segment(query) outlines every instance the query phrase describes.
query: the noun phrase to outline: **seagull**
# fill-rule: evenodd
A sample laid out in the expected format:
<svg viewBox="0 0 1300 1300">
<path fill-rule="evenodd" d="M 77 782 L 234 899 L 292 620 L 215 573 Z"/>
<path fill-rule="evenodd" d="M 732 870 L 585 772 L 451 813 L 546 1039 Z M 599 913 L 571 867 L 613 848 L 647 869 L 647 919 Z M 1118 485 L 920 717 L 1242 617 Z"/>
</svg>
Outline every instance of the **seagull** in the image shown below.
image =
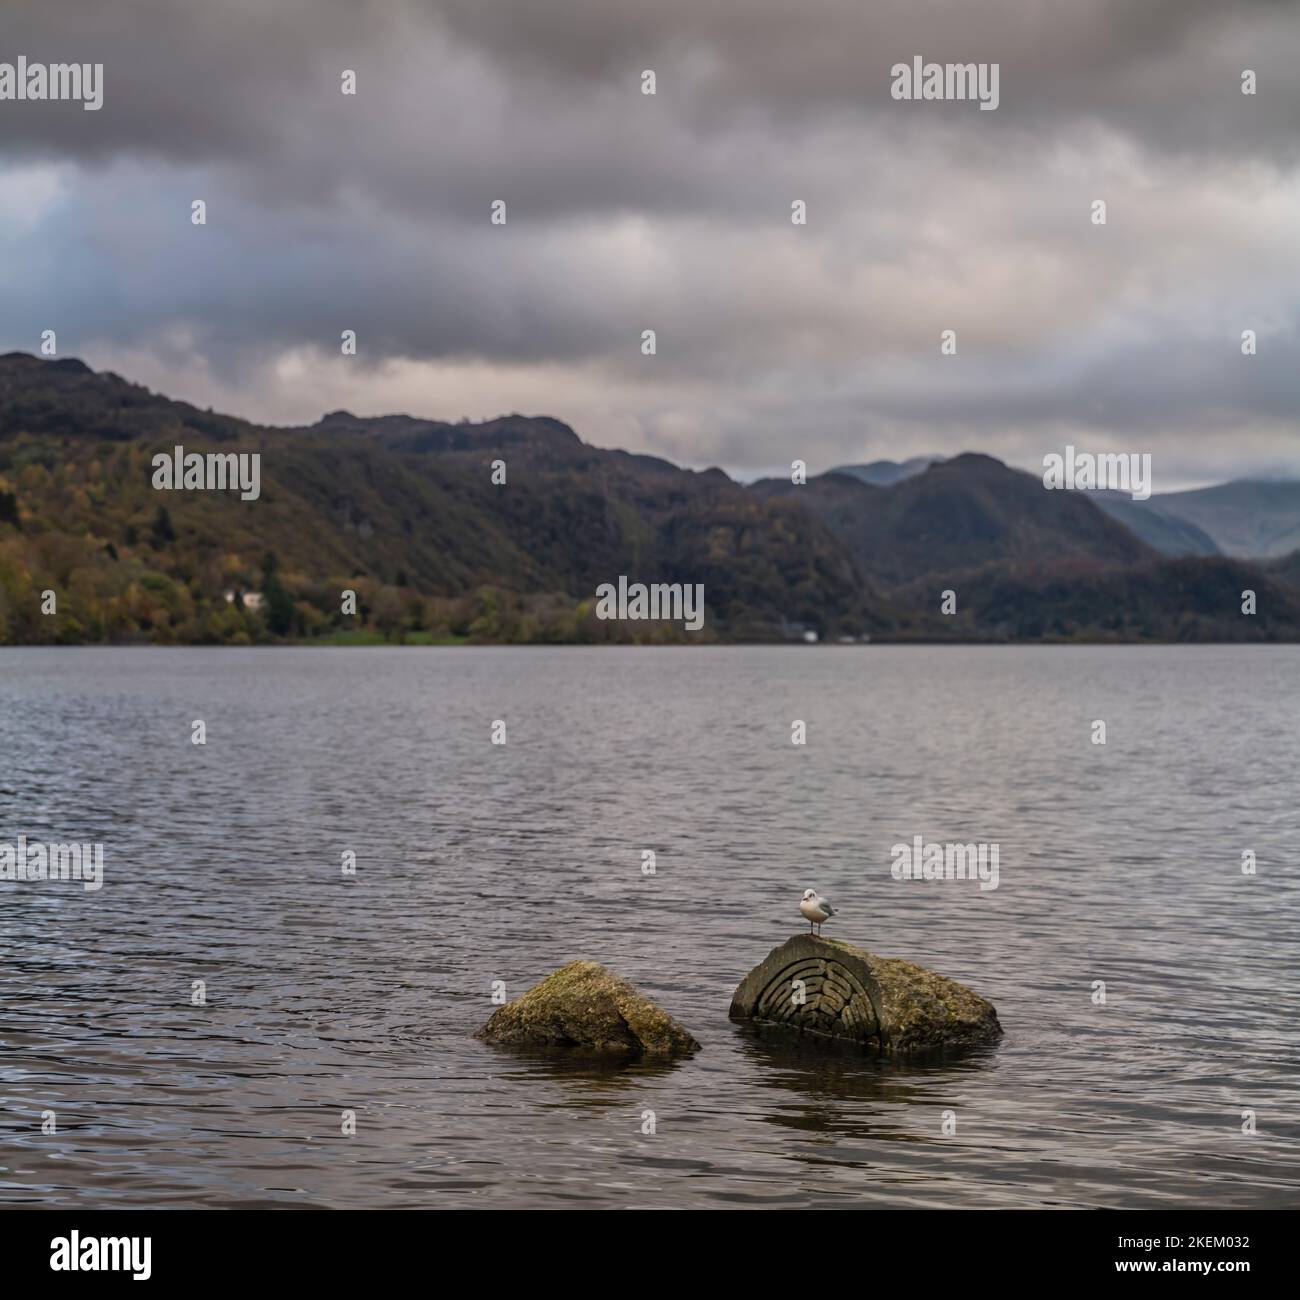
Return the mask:
<svg viewBox="0 0 1300 1300">
<path fill-rule="evenodd" d="M 810 921 L 810 934 L 814 924 L 818 926 L 836 913 L 829 900 L 814 889 L 809 888 L 804 892 L 799 907 L 803 916 Z M 820 934 L 820 928 L 816 933 Z"/>
</svg>

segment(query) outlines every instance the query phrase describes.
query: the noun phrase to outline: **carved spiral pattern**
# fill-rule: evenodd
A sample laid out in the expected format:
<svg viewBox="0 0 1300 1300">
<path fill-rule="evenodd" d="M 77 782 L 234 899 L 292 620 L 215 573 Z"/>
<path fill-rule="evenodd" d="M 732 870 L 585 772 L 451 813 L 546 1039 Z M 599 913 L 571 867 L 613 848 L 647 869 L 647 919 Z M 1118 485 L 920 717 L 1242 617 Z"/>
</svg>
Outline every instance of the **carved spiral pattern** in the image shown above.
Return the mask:
<svg viewBox="0 0 1300 1300">
<path fill-rule="evenodd" d="M 792 1028 L 858 1040 L 874 1037 L 878 1034 L 878 1021 L 870 995 L 857 976 L 836 961 L 818 958 L 803 958 L 787 966 L 763 988 L 754 1010 L 754 1019 Z M 800 991 L 797 981 L 802 981 L 802 1001 L 798 995 Z"/>
</svg>

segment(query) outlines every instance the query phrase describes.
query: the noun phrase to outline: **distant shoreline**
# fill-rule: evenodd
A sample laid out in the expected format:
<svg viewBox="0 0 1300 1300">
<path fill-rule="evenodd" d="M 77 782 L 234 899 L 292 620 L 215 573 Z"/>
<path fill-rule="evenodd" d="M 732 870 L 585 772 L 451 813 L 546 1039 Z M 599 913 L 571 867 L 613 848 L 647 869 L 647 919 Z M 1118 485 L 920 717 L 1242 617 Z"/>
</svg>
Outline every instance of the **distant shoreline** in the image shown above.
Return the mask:
<svg viewBox="0 0 1300 1300">
<path fill-rule="evenodd" d="M 842 644 L 835 642 L 810 644 L 793 641 L 703 641 L 695 643 L 673 642 L 477 642 L 464 638 L 457 639 L 386 641 L 382 637 L 370 639 L 361 636 L 346 640 L 326 638 L 263 642 L 246 644 L 189 642 L 107 642 L 55 643 L 25 642 L 0 645 L 0 651 L 24 649 L 67 650 L 219 649 L 223 650 L 356 649 L 428 650 L 447 649 L 499 650 L 504 649 L 660 650 L 793 649 L 809 652 L 828 649 L 844 651 L 907 647 L 918 648 L 1025 648 L 1058 649 L 1107 647 L 1112 648 L 1152 648 L 1267 647 L 1300 646 L 1300 641 L 1279 639 L 1178 641 L 1150 639 L 1136 640 L 1071 639 L 975 640 L 876 639 L 869 643 Z"/>
</svg>

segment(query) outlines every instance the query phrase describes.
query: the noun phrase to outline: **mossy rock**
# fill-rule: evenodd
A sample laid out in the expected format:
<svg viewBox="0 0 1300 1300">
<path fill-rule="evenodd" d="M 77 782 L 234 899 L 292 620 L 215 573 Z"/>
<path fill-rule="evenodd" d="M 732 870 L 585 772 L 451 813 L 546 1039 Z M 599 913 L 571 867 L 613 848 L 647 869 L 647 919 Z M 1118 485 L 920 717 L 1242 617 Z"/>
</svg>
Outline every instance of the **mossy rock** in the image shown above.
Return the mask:
<svg viewBox="0 0 1300 1300">
<path fill-rule="evenodd" d="M 497 1009 L 475 1037 L 502 1046 L 531 1049 L 556 1048 L 612 1055 L 662 1057 L 680 1056 L 698 1049 L 700 1044 L 666 1012 L 645 998 L 627 981 L 594 961 L 572 961 L 513 1001 Z"/>
<path fill-rule="evenodd" d="M 738 986 L 730 1010 L 732 1020 L 782 1028 L 818 1038 L 855 1042 L 880 1053 L 900 1056 L 957 1051 L 994 1042 L 1003 1034 L 993 1005 L 959 983 L 902 959 L 881 957 L 848 943 L 805 934 L 794 937 L 772 951 Z"/>
</svg>

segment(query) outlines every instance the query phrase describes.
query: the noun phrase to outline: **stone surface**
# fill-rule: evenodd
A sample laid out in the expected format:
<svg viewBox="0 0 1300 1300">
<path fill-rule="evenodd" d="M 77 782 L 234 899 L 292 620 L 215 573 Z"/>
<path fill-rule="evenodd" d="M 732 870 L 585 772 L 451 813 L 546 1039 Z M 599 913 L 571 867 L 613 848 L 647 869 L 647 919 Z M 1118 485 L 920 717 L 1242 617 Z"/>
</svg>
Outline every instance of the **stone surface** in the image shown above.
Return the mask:
<svg viewBox="0 0 1300 1300">
<path fill-rule="evenodd" d="M 497 1009 L 475 1036 L 488 1042 L 512 1047 L 577 1049 L 606 1054 L 665 1057 L 681 1055 L 698 1049 L 699 1043 L 666 1012 L 641 995 L 629 982 L 595 962 L 577 961 L 569 963 L 513 1001 Z"/>
<path fill-rule="evenodd" d="M 848 943 L 804 934 L 792 938 L 772 951 L 738 986 L 729 1012 L 733 1020 L 779 1026 L 816 1037 L 854 1042 L 885 1054 L 906 1055 L 960 1050 L 996 1041 L 1003 1034 L 993 1005 L 958 983 L 905 960 L 880 957 Z"/>
</svg>

